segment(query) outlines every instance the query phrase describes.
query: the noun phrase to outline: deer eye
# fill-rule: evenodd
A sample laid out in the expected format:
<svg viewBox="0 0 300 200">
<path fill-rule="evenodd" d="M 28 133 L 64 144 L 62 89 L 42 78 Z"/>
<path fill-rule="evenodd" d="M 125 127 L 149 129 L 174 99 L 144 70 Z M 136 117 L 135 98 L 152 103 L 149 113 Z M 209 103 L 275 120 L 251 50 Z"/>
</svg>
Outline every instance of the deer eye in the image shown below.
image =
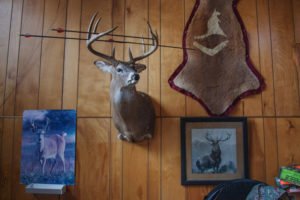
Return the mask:
<svg viewBox="0 0 300 200">
<path fill-rule="evenodd" d="M 119 68 L 117 70 L 118 74 L 119 73 L 123 72 L 123 70 Z"/>
</svg>

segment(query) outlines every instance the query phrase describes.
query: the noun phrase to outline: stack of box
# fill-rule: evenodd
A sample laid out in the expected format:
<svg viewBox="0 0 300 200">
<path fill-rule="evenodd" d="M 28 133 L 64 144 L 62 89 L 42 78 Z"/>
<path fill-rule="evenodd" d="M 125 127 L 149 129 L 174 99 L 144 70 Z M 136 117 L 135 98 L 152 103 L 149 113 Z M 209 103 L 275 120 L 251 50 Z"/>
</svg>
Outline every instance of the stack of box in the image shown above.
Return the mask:
<svg viewBox="0 0 300 200">
<path fill-rule="evenodd" d="M 281 166 L 280 171 L 279 173 L 277 178 L 276 176 L 276 182 L 278 186 L 279 187 L 285 190 L 290 193 L 300 193 L 300 165 L 292 165 L 294 166 L 282 167 Z"/>
</svg>

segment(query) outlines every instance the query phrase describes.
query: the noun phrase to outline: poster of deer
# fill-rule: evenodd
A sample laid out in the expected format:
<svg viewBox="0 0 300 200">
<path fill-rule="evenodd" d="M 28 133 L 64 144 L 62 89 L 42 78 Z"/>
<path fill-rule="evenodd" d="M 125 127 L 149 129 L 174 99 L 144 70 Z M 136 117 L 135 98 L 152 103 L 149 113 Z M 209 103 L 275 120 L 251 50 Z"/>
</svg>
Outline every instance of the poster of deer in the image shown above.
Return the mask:
<svg viewBox="0 0 300 200">
<path fill-rule="evenodd" d="M 39 183 L 50 184 L 57 184 L 74 185 L 75 181 L 75 152 L 76 130 L 76 110 L 25 110 L 23 114 L 23 125 L 21 153 L 21 168 L 20 172 L 21 180 L 21 184 Z"/>
<path fill-rule="evenodd" d="M 218 184 L 227 181 L 248 177 L 247 160 L 247 118 L 241 117 L 201 117 L 197 118 L 181 118 L 181 147 L 182 185 Z"/>
</svg>

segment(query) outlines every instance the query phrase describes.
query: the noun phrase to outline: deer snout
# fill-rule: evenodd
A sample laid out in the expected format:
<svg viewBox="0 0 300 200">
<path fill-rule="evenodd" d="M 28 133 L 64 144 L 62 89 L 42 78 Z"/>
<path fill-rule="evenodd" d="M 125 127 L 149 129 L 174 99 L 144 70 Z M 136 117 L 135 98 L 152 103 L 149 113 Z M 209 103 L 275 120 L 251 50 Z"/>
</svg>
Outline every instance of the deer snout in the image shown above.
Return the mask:
<svg viewBox="0 0 300 200">
<path fill-rule="evenodd" d="M 140 77 L 139 74 L 134 74 L 133 77 L 134 80 L 137 81 L 141 78 Z"/>
</svg>

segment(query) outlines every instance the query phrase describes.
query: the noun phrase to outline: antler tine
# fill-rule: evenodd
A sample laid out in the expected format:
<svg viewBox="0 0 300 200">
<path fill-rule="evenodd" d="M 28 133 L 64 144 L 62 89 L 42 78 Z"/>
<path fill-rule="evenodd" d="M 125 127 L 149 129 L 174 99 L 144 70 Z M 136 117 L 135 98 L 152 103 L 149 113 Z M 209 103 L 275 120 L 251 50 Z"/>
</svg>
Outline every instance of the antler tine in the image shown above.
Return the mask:
<svg viewBox="0 0 300 200">
<path fill-rule="evenodd" d="M 91 34 L 91 32 L 92 26 L 94 22 L 96 15 L 97 17 L 98 12 L 96 12 L 93 16 L 89 24 L 87 38 L 88 41 L 91 37 L 92 32 Z"/>
<path fill-rule="evenodd" d="M 142 38 L 142 43 L 143 47 L 142 45 L 143 56 L 145 53 L 145 44 L 143 36 Z"/>
<path fill-rule="evenodd" d="M 143 55 L 135 58 L 130 59 L 130 61 L 128 62 L 123 62 L 121 63 L 128 64 L 134 64 L 136 61 L 141 60 L 149 56 L 153 53 L 155 52 L 158 47 L 158 36 L 153 33 L 152 30 L 151 26 L 150 26 L 149 22 L 147 22 L 148 26 L 148 29 L 151 35 L 152 40 L 152 44 L 150 49 L 149 51 L 145 53 L 143 49 Z"/>
<path fill-rule="evenodd" d="M 94 27 L 93 32 L 92 34 L 91 31 L 95 18 L 98 13 L 96 12 L 93 16 L 91 20 L 89 25 L 87 37 L 87 41 L 86 44 L 89 51 L 96 55 L 105 59 L 109 61 L 114 65 L 116 65 L 121 61 L 116 60 L 114 56 L 114 49 L 112 52 L 112 56 L 109 56 L 97 51 L 92 48 L 92 43 L 98 39 L 99 38 L 107 34 L 112 32 L 119 27 L 117 27 L 117 26 L 107 31 L 98 34 L 94 34 L 96 33 L 97 26 L 98 28 L 98 23 L 100 22 L 101 18 L 98 19 Z"/>
<path fill-rule="evenodd" d="M 93 33 L 96 33 L 97 28 L 100 21 L 101 21 L 101 17 L 99 19 L 98 17 L 98 21 L 97 19 L 95 26 L 94 27 Z"/>
<path fill-rule="evenodd" d="M 131 51 L 130 46 L 128 46 L 128 50 L 130 61 L 130 62 L 134 63 L 134 59 Z"/>
<path fill-rule="evenodd" d="M 111 56 L 114 60 L 115 56 L 115 47 L 113 47 L 111 51 Z"/>
</svg>

